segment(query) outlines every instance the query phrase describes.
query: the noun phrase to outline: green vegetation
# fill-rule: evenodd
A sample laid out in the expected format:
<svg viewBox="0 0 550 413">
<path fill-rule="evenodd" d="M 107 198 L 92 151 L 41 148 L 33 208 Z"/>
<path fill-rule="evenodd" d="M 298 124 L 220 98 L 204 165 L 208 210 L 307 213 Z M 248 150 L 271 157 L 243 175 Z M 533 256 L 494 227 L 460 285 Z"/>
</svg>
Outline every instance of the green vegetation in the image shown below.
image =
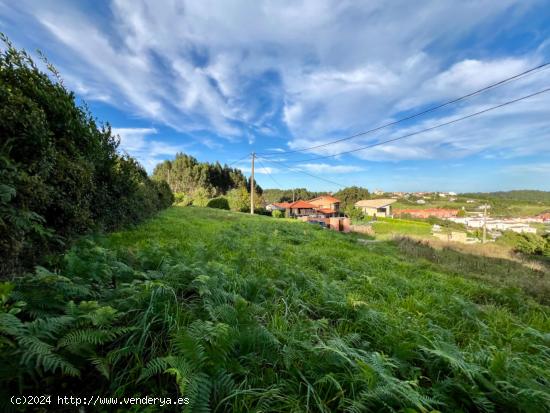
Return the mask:
<svg viewBox="0 0 550 413">
<path fill-rule="evenodd" d="M 37 394 L 184 395 L 192 400 L 186 411 L 242 412 L 255 411 L 350 411 L 468 411 L 547 412 L 550 408 L 550 357 L 549 346 L 550 316 L 547 295 L 532 294 L 535 288 L 522 290 L 524 284 L 484 282 L 500 275 L 503 266 L 486 266 L 481 280 L 470 277 L 477 272 L 473 267 L 465 273 L 408 254 L 393 241 L 361 245 L 357 235 L 336 233 L 308 224 L 207 208 L 173 207 L 134 229 L 79 243 L 68 252 L 59 268 L 38 268 L 34 274 L 3 285 L 0 292 L 0 393 L 6 394 Z M 547 281 L 528 274 L 530 284 L 547 285 Z M 519 270 L 513 269 L 515 279 L 519 279 Z"/>
<path fill-rule="evenodd" d="M 511 247 L 517 252 L 527 255 L 550 257 L 550 234 L 541 235 L 528 233 L 518 233 L 511 231 L 505 231 L 502 236 L 498 238 L 497 243 Z"/>
<path fill-rule="evenodd" d="M 341 203 L 340 208 L 347 212 L 351 212 L 356 209 L 354 205 L 357 201 L 370 198 L 370 192 L 365 188 L 354 186 L 350 187 L 347 187 L 340 190 L 333 195 L 337 198 L 340 199 Z"/>
<path fill-rule="evenodd" d="M 284 212 L 280 210 L 273 210 L 272 213 L 272 217 L 275 218 L 283 218 L 284 216 Z"/>
<path fill-rule="evenodd" d="M 239 169 L 231 168 L 226 165 L 222 166 L 218 161 L 214 164 L 206 162 L 199 162 L 196 158 L 182 153 L 178 153 L 173 161 L 166 160 L 156 166 L 153 173 L 153 177 L 159 180 L 163 180 L 167 182 L 174 193 L 194 194 L 197 190 L 201 189 L 207 193 L 207 198 L 222 194 L 226 194 L 230 189 L 241 187 L 248 187 L 249 185 L 246 178 Z"/>
<path fill-rule="evenodd" d="M 34 264 L 43 260 L 46 255 L 62 250 L 78 235 L 94 230 L 110 230 L 141 221 L 173 203 L 172 194 L 166 183 L 149 179 L 143 168 L 132 158 L 117 154 L 118 141 L 112 134 L 109 125 L 99 126 L 85 107 L 76 106 L 74 94 L 65 89 L 53 67 L 49 66 L 51 77 L 39 70 L 27 54 L 14 49 L 3 36 L 5 48 L 0 55 L 0 278 L 8 277 L 23 270 L 33 268 Z"/>
<path fill-rule="evenodd" d="M 420 220 L 411 220 L 392 218 L 377 218 L 376 221 L 370 221 L 373 227 L 377 236 L 381 236 L 384 238 L 395 235 L 431 236 L 431 232 L 432 224 L 426 221 Z"/>
<path fill-rule="evenodd" d="M 413 240 L 409 238 L 400 238 L 395 241 L 399 249 L 409 257 L 425 259 L 435 264 L 435 270 L 448 272 L 457 276 L 467 277 L 485 282 L 499 288 L 510 288 L 522 290 L 538 301 L 546 305 L 550 305 L 550 267 L 530 268 L 529 263 L 498 257 L 492 257 L 485 255 L 476 255 L 464 250 L 460 251 L 455 250 L 456 246 L 451 247 L 447 245 L 437 250 L 427 242 L 420 240 Z M 479 249 L 480 246 L 463 246 L 463 249 L 470 248 Z"/>
<path fill-rule="evenodd" d="M 283 202 L 292 202 L 294 198 L 294 200 L 307 200 L 312 199 L 316 197 L 326 193 L 308 191 L 307 189 L 303 188 L 297 188 L 295 189 L 265 189 L 262 194 L 263 197 L 266 203 Z"/>
<path fill-rule="evenodd" d="M 541 203 L 550 204 L 550 191 L 530 190 L 513 190 L 509 191 L 503 191 L 497 192 L 481 193 L 461 194 L 462 196 L 471 197 L 478 199 L 500 199 L 517 201 L 521 201 L 531 203 Z"/>
<path fill-rule="evenodd" d="M 534 216 L 544 212 L 550 211 L 550 202 L 543 197 L 538 201 L 532 201 L 517 199 L 508 199 L 500 197 L 493 197 L 488 194 L 470 194 L 471 196 L 464 194 L 460 194 L 453 203 L 446 198 L 435 197 L 426 200 L 426 204 L 417 204 L 415 198 L 407 199 L 403 198 L 398 200 L 393 206 L 394 209 L 421 209 L 434 208 L 457 209 L 465 208 L 466 211 L 482 213 L 480 206 L 486 203 L 491 206 L 488 210 L 489 216 L 500 217 L 517 217 Z M 473 203 L 467 203 L 468 199 L 474 201 Z M 540 191 L 533 191 L 538 192 L 547 193 Z"/>
<path fill-rule="evenodd" d="M 228 200 L 226 197 L 221 196 L 221 197 L 214 198 L 208 201 L 207 205 L 206 206 L 210 208 L 214 208 L 221 209 L 229 210 L 230 208 Z"/>
</svg>

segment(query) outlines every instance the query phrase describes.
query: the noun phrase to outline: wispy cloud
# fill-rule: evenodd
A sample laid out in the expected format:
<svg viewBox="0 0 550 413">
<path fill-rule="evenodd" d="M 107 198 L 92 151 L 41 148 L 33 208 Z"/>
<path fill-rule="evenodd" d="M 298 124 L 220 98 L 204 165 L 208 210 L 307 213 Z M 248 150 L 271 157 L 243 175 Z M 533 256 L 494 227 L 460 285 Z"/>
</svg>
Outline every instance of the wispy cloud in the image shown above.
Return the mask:
<svg viewBox="0 0 550 413">
<path fill-rule="evenodd" d="M 294 149 L 315 145 L 376 126 L 419 108 L 464 94 L 541 62 L 549 54 L 548 39 L 542 38 L 529 51 L 489 53 L 474 41 L 465 49 L 464 40 L 480 30 L 486 43 L 497 38 L 500 18 L 515 22 L 540 2 L 535 1 L 461 2 L 428 0 L 411 7 L 409 0 L 356 2 L 334 0 L 296 1 L 173 1 L 161 2 L 112 0 L 105 7 L 86 10 L 84 4 L 67 0 L 10 2 L 9 8 L 0 0 L 4 14 L 25 28 L 24 38 L 35 37 L 54 50 L 54 60 L 72 88 L 88 99 L 106 102 L 134 116 L 187 133 L 210 150 L 222 150 L 228 143 Z M 550 97 L 541 97 L 501 111 L 406 140 L 354 153 L 355 160 L 388 161 L 460 158 L 478 154 L 484 157 L 495 151 L 508 157 L 523 156 L 550 150 L 548 106 Z M 333 154 L 404 134 L 538 89 L 547 78 L 543 72 L 469 101 L 452 109 L 418 121 L 311 152 L 315 154 Z M 133 134 L 134 146 L 143 140 L 142 159 L 153 159 L 165 150 L 182 148 L 143 138 L 155 135 L 154 130 L 142 135 Z M 312 172 L 351 173 L 350 166 L 335 167 L 310 166 Z M 148 149 L 157 155 L 146 155 Z"/>
<path fill-rule="evenodd" d="M 120 145 L 119 149 L 129 154 L 137 159 L 145 168 L 150 174 L 155 166 L 166 157 L 171 157 L 177 153 L 188 151 L 191 146 L 190 144 L 174 145 L 160 140 L 150 139 L 159 132 L 154 128 L 113 128 L 112 133 L 120 137 Z"/>
</svg>

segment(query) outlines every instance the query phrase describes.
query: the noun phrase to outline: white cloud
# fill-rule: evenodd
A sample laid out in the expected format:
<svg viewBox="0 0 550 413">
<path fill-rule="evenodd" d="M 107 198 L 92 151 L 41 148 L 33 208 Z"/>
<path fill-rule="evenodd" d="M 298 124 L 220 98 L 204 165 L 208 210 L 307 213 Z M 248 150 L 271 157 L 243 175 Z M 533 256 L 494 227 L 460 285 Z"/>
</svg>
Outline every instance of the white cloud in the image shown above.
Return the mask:
<svg viewBox="0 0 550 413">
<path fill-rule="evenodd" d="M 545 41 L 529 55 L 510 57 L 484 57 L 474 45 L 467 49 L 457 46 L 465 37 L 482 29 L 486 40 L 494 39 L 502 21 L 515 21 L 537 1 L 460 2 L 432 0 L 412 5 L 409 0 L 357 2 L 335 0 L 289 1 L 177 1 L 115 0 L 110 3 L 110 16 L 79 11 L 80 2 L 59 1 L 24 1 L 13 3 L 8 12 L 26 16 L 25 28 L 38 21 L 43 30 L 34 34 L 61 48 L 57 64 L 70 84 L 87 98 L 104 101 L 144 118 L 184 131 L 208 130 L 210 138 L 195 138 L 212 150 L 225 143 L 240 140 L 260 144 L 255 132 L 277 138 L 277 123 L 284 123 L 293 136 L 287 143 L 289 148 L 307 147 L 373 127 L 399 116 L 398 111 L 425 105 L 458 96 L 534 65 L 549 51 Z M 359 159 L 381 160 L 424 159 L 460 157 L 497 149 L 507 156 L 518 156 L 550 149 L 544 134 L 549 126 L 545 109 L 550 101 L 538 99 L 501 112 L 402 141 L 355 154 Z M 409 124 L 314 151 L 315 154 L 334 154 L 414 130 Z M 541 85 L 541 77 L 533 76 L 497 91 L 469 102 L 480 107 L 510 96 L 518 96 Z M 448 118 L 452 114 L 444 113 L 419 123 L 417 129 Z M 146 149 L 157 152 L 173 149 L 144 139 Z M 467 112 L 462 106 L 457 106 L 456 115 Z M 139 144 L 140 138 L 134 135 L 134 145 Z"/>
<path fill-rule="evenodd" d="M 148 139 L 151 135 L 155 135 L 159 132 L 154 128 L 112 128 L 112 134 L 120 136 L 120 150 L 136 158 L 150 174 L 157 164 L 164 159 L 173 158 L 177 152 L 188 152 L 190 145 L 188 144 L 174 145 L 160 140 Z"/>
</svg>

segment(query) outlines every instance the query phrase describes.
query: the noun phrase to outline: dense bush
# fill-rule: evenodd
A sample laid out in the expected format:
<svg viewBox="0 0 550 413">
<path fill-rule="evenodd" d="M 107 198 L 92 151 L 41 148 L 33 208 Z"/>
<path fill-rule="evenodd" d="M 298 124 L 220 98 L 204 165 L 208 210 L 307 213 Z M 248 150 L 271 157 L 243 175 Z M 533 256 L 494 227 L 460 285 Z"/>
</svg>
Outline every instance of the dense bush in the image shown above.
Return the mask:
<svg viewBox="0 0 550 413">
<path fill-rule="evenodd" d="M 353 204 L 349 204 L 345 209 L 344 212 L 352 221 L 352 223 L 357 223 L 365 219 L 365 215 L 364 214 L 360 208 L 356 208 Z"/>
<path fill-rule="evenodd" d="M 353 186 L 344 188 L 335 193 L 334 196 L 341 200 L 340 208 L 344 210 L 349 210 L 353 208 L 356 202 L 362 200 L 372 198 L 367 188 Z"/>
<path fill-rule="evenodd" d="M 271 214 L 273 218 L 280 218 L 284 217 L 284 212 L 280 210 L 273 210 Z"/>
<path fill-rule="evenodd" d="M 241 187 L 239 188 L 235 188 L 228 192 L 227 197 L 229 204 L 229 206 L 232 211 L 245 212 L 250 212 L 250 194 L 246 187 Z M 262 206 L 263 199 L 260 193 L 256 192 L 254 198 L 254 208 L 257 213 Z"/>
<path fill-rule="evenodd" d="M 498 242 L 512 247 L 517 252 L 527 255 L 543 255 L 550 256 L 550 237 L 547 235 L 543 236 L 529 233 L 518 233 L 511 231 L 505 231 L 498 241 Z"/>
<path fill-rule="evenodd" d="M 49 65 L 53 79 L 38 69 L 27 53 L 17 50 L 3 37 L 5 47 L 0 54 L 0 277 L 4 277 L 31 266 L 46 254 L 60 250 L 73 238 L 92 229 L 112 229 L 138 221 L 171 204 L 173 194 L 164 182 L 150 180 L 141 166 L 132 158 L 117 154 L 118 141 L 112 134 L 109 125 L 99 126 L 89 112 L 76 104 L 74 95 L 65 88 L 54 69 Z"/>
<path fill-rule="evenodd" d="M 192 204 L 192 197 L 188 194 L 181 192 L 176 192 L 178 193 L 174 193 L 174 203 L 179 206 L 188 206 Z"/>
<path fill-rule="evenodd" d="M 209 200 L 206 206 L 210 208 L 215 208 L 220 209 L 229 210 L 229 203 L 226 197 L 220 196 L 222 197 L 217 197 Z"/>
</svg>

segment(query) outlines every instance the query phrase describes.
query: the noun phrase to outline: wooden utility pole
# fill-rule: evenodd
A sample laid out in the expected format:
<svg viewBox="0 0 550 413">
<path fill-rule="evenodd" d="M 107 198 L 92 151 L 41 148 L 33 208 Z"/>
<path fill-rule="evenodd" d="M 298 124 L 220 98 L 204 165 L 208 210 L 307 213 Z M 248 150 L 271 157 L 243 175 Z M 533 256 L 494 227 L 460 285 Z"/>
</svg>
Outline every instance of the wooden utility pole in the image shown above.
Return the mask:
<svg viewBox="0 0 550 413">
<path fill-rule="evenodd" d="M 485 203 L 484 205 L 484 209 L 483 226 L 482 244 L 486 243 L 486 225 L 487 207 L 487 203 Z"/>
<path fill-rule="evenodd" d="M 254 215 L 254 193 L 255 189 L 254 180 L 254 168 L 255 154 L 256 153 L 252 152 L 251 157 L 251 170 L 250 191 L 250 203 L 251 201 L 250 208 L 250 213 Z"/>
</svg>

